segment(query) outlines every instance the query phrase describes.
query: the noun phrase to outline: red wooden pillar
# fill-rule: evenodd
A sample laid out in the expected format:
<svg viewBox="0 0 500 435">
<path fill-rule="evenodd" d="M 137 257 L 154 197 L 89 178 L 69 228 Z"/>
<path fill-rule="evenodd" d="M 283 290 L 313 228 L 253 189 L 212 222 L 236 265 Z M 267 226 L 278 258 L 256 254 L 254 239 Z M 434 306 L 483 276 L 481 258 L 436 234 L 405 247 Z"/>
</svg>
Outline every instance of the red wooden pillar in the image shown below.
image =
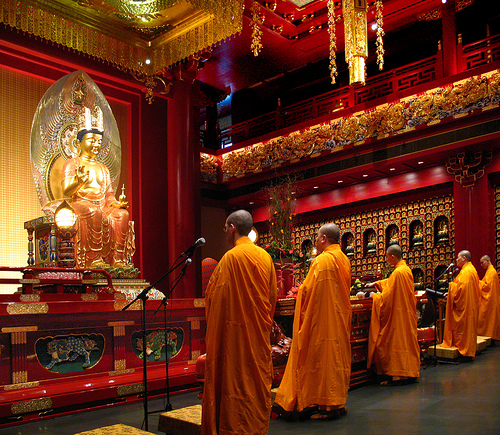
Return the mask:
<svg viewBox="0 0 500 435">
<path fill-rule="evenodd" d="M 458 73 L 457 62 L 457 47 L 456 24 L 456 19 L 455 12 L 456 4 L 455 0 L 448 0 L 446 4 L 443 4 L 441 9 L 442 13 L 443 52 L 443 67 L 445 76 L 450 76 Z"/>
<path fill-rule="evenodd" d="M 181 65 L 175 72 L 175 78 L 173 84 L 173 96 L 168 105 L 167 128 L 167 138 L 168 220 L 167 228 L 168 234 L 168 257 L 170 266 L 179 255 L 197 240 L 201 236 L 200 231 L 200 155 L 199 132 L 199 82 L 195 80 L 196 72 L 188 71 Z M 186 298 L 195 297 L 197 287 L 201 288 L 201 261 L 199 252 L 195 252 L 194 263 L 187 269 L 186 274 L 173 293 L 173 298 Z M 170 282 L 178 275 L 177 271 L 170 276 Z"/>
<path fill-rule="evenodd" d="M 477 180 L 474 186 L 470 187 L 464 187 L 456 181 L 454 183 L 454 212 L 455 234 L 455 250 L 456 254 L 462 250 L 467 250 L 471 252 L 473 265 L 480 271 L 479 264 L 480 257 L 488 254 L 491 258 L 495 258 L 495 225 L 494 192 L 491 187 L 487 175 Z"/>
</svg>

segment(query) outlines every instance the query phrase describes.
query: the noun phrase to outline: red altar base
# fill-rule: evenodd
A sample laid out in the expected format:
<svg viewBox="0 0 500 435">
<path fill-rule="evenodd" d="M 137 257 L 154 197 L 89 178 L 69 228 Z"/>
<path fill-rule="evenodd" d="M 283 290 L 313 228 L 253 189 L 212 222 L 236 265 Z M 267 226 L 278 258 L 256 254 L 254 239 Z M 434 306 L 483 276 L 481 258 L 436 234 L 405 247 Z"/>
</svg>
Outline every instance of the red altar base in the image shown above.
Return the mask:
<svg viewBox="0 0 500 435">
<path fill-rule="evenodd" d="M 78 283 L 68 282 L 44 283 L 44 289 L 55 292 L 26 294 L 0 295 L 0 406 L 0 427 L 17 424 L 107 404 L 140 400 L 143 392 L 142 360 L 137 339 L 142 337 L 140 301 L 136 302 L 126 311 L 121 310 L 129 302 L 122 293 L 86 292 L 84 284 L 82 293 L 57 293 L 65 284 L 73 291 L 78 291 Z M 177 299 L 167 306 L 167 329 L 171 335 L 174 354 L 169 361 L 169 382 L 171 391 L 191 388 L 196 385 L 195 370 L 196 357 L 205 352 L 204 334 L 205 326 L 203 299 Z M 165 346 L 161 344 L 164 327 L 162 309 L 154 316 L 160 300 L 148 300 L 146 315 L 147 338 L 151 339 L 150 347 L 164 352 L 158 354 L 163 360 L 154 360 L 154 353 L 148 356 L 148 395 L 158 395 L 165 391 Z M 123 290 L 134 288 L 139 291 L 149 283 L 137 279 L 127 286 L 122 279 L 117 286 Z M 86 346 L 89 351 L 89 366 L 84 368 L 85 356 L 67 350 Z M 60 361 L 52 361 L 54 349 Z M 22 282 L 24 287 L 30 282 Z"/>
</svg>

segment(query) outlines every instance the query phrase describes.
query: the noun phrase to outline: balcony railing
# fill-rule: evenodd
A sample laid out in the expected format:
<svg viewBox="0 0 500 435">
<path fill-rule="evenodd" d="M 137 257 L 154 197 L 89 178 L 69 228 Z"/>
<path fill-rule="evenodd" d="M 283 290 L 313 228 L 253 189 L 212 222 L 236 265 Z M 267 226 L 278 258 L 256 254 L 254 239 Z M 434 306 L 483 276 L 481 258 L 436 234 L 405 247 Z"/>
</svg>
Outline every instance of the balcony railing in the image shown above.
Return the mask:
<svg viewBox="0 0 500 435">
<path fill-rule="evenodd" d="M 416 87 L 443 77 L 443 67 L 442 50 L 436 55 L 404 66 L 368 79 L 365 86 L 358 88 L 348 86 L 334 90 L 288 106 L 280 107 L 274 111 L 231 126 L 221 130 L 218 136 L 218 140 L 221 148 L 225 148 L 281 129 L 330 114 L 338 110 L 369 102 L 385 96 Z M 460 42 L 457 47 L 459 72 L 470 70 L 500 59 L 500 34 L 462 47 Z"/>
</svg>

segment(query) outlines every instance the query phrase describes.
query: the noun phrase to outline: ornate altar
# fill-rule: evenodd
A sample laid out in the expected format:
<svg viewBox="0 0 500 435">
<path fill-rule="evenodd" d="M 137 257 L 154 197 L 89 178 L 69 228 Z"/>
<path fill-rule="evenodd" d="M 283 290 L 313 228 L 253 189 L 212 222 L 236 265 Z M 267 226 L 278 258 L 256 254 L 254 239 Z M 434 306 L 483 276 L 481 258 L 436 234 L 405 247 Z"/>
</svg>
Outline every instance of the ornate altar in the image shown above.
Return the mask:
<svg viewBox="0 0 500 435">
<path fill-rule="evenodd" d="M 19 283 L 20 293 L 0 296 L 0 425 L 8 425 L 40 419 L 47 415 L 60 415 L 79 409 L 116 403 L 140 400 L 143 389 L 142 364 L 145 356 L 148 368 L 148 394 L 153 395 L 163 394 L 165 386 L 165 359 L 168 354 L 170 387 L 174 390 L 195 385 L 195 362 L 197 357 L 205 352 L 204 337 L 205 324 L 203 299 L 174 299 L 168 307 L 170 319 L 165 327 L 162 311 L 154 315 L 160 300 L 147 301 L 146 355 L 142 355 L 143 339 L 140 316 L 141 302 L 137 301 L 126 311 L 121 310 L 137 292 L 149 284 L 141 280 L 112 280 L 105 271 L 90 271 L 83 273 L 81 269 L 55 268 L 51 269 L 34 267 L 22 269 L 22 279 L 0 278 L 0 283 Z M 153 291 L 152 298 L 164 296 L 157 291 Z M 15 268 L 0 268 L 1 271 Z"/>
<path fill-rule="evenodd" d="M 103 94 L 89 76 L 84 71 L 76 71 L 60 79 L 50 87 L 40 101 L 34 116 L 31 135 L 31 158 L 33 175 L 44 216 L 25 223 L 28 234 L 28 265 L 51 267 L 90 267 L 106 269 L 115 277 L 136 277 L 139 271 L 133 267 L 131 259 L 135 251 L 135 239 L 133 222 L 129 220 L 124 191 L 117 200 L 115 195 L 120 176 L 121 156 L 121 146 L 118 128 L 110 107 Z M 65 226 L 57 225 L 55 217 L 61 208 L 77 216 L 76 223 Z"/>
</svg>

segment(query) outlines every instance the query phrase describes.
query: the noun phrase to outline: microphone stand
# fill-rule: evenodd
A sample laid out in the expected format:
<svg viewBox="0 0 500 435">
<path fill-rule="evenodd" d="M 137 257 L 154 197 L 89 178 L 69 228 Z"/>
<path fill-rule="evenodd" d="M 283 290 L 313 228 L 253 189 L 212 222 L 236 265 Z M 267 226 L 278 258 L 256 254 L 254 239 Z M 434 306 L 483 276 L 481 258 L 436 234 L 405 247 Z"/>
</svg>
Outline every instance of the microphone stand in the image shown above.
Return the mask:
<svg viewBox="0 0 500 435">
<path fill-rule="evenodd" d="M 151 414 L 166 411 L 170 411 L 173 409 L 170 400 L 169 373 L 169 361 L 168 350 L 167 315 L 167 311 L 168 297 L 171 297 L 172 293 L 175 288 L 179 283 L 182 278 L 186 273 L 186 268 L 192 261 L 190 256 L 185 261 L 182 269 L 180 273 L 173 282 L 171 287 L 153 314 L 155 316 L 163 305 L 164 323 L 165 358 L 166 391 L 167 389 L 167 402 L 163 410 L 151 411 L 148 413 Z"/>
<path fill-rule="evenodd" d="M 437 291 L 439 279 L 449 272 L 449 270 L 454 264 L 452 263 L 434 280 L 434 286 L 436 290 L 426 289 L 427 295 L 432 302 L 434 306 L 434 345 L 433 366 L 436 367 L 437 363 L 452 364 L 458 364 L 458 362 L 438 359 L 437 354 L 437 335 L 438 303 L 438 298 L 445 295 Z M 424 369 L 425 369 L 431 365 L 429 363 Z"/>
<path fill-rule="evenodd" d="M 159 279 L 154 283 L 145 288 L 128 304 L 121 311 L 126 311 L 132 304 L 138 300 L 142 300 L 141 321 L 141 325 L 143 340 L 142 352 L 143 356 L 143 394 L 144 392 L 143 401 L 143 408 L 144 416 L 143 425 L 148 432 L 148 408 L 147 395 L 148 397 L 147 379 L 146 340 L 146 302 L 148 298 L 147 293 L 159 283 L 162 281 L 175 270 L 182 265 L 182 262 L 175 264 L 182 256 L 181 254 L 174 263 L 174 265 Z"/>
</svg>

